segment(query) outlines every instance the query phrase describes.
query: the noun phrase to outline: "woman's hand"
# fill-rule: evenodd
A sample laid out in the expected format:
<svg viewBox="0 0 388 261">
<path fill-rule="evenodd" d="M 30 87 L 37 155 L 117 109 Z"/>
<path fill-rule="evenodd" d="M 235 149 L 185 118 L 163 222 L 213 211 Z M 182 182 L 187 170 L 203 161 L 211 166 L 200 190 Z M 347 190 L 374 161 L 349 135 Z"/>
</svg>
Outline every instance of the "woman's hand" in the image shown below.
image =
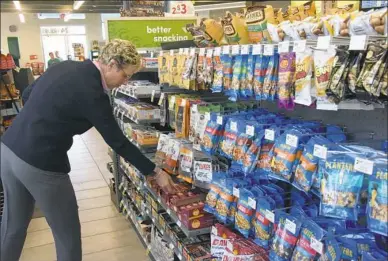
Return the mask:
<svg viewBox="0 0 388 261">
<path fill-rule="evenodd" d="M 172 180 L 171 176 L 167 173 L 158 167 L 156 167 L 154 171 L 156 173 L 155 178 L 157 182 L 157 183 L 161 188 L 169 193 L 174 193 L 175 189 L 175 184 Z"/>
</svg>

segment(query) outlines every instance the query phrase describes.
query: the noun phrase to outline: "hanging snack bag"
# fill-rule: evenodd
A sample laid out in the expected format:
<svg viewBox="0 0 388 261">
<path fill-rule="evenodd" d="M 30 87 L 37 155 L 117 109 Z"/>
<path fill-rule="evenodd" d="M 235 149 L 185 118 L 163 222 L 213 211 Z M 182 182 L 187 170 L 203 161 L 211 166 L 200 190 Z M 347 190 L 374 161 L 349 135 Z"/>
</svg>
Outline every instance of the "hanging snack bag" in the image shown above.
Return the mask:
<svg viewBox="0 0 388 261">
<path fill-rule="evenodd" d="M 298 104 L 307 105 L 305 106 L 310 106 L 314 101 L 312 90 L 313 87 L 312 76 L 313 60 L 312 49 L 308 48 L 303 52 L 297 52 L 296 57 L 295 88 L 295 98 L 294 102 Z"/>
<path fill-rule="evenodd" d="M 166 78 L 168 74 L 168 67 L 167 58 L 165 54 L 163 53 L 161 53 L 158 58 L 159 74 L 159 78 L 160 84 L 167 83 L 168 83 L 167 78 Z"/>
<path fill-rule="evenodd" d="M 223 69 L 224 71 L 223 63 L 221 57 L 221 47 L 219 47 L 215 49 L 213 58 L 214 70 L 214 74 L 212 86 L 211 90 L 214 93 L 222 92 L 223 90 Z"/>
<path fill-rule="evenodd" d="M 189 135 L 189 120 L 190 100 L 188 99 L 184 99 L 178 98 L 176 101 L 177 104 L 176 109 L 176 123 L 175 134 L 177 138 L 187 138 Z"/>
<path fill-rule="evenodd" d="M 276 24 L 274 11 L 271 5 L 266 6 L 256 6 L 248 7 L 245 18 L 246 18 L 246 22 L 248 30 L 250 42 L 253 43 L 259 43 L 264 41 L 271 42 L 271 39 L 267 29 L 267 23 Z"/>
<path fill-rule="evenodd" d="M 225 183 L 226 173 L 220 173 L 216 172 L 218 173 L 213 173 L 212 183 L 210 185 L 210 189 L 206 197 L 205 202 L 204 210 L 209 213 L 214 214 L 216 213 L 216 207 L 217 201 L 219 198 L 221 190 L 221 185 L 219 184 L 223 184 Z"/>
<path fill-rule="evenodd" d="M 336 52 L 332 47 L 325 51 L 315 50 L 314 53 L 314 66 L 315 80 L 315 84 L 317 91 L 317 99 L 318 103 L 328 103 L 326 92 L 328 85 L 330 81 L 330 77 L 335 56 Z"/>
<path fill-rule="evenodd" d="M 160 134 L 159 137 L 156 154 L 155 155 L 155 163 L 159 166 L 163 165 L 168 149 L 168 145 L 170 137 L 166 134 Z"/>
<path fill-rule="evenodd" d="M 241 78 L 240 91 L 238 96 L 241 98 L 246 99 L 248 98 L 247 94 L 248 88 L 247 76 L 248 72 L 248 59 L 249 57 L 247 53 L 246 54 L 241 51 L 242 57 L 242 63 L 241 74 Z M 246 51 L 245 49 L 244 52 Z"/>
<path fill-rule="evenodd" d="M 235 198 L 233 195 L 233 186 L 230 179 L 221 180 L 221 181 L 219 185 L 220 191 L 218 199 L 216 203 L 216 211 L 215 215 L 219 221 L 226 224 L 227 222 L 227 217 L 230 210 L 230 205 L 234 202 Z"/>
<path fill-rule="evenodd" d="M 213 83 L 214 72 L 213 53 L 214 52 L 213 49 L 208 49 L 206 55 L 204 78 L 205 86 L 205 90 L 210 89 Z"/>
<path fill-rule="evenodd" d="M 340 245 L 341 249 L 341 261 L 349 261 L 358 260 L 358 254 L 357 245 L 356 241 L 346 238 L 340 237 L 337 239 Z"/>
<path fill-rule="evenodd" d="M 275 140 L 277 140 L 280 134 L 280 130 L 279 129 L 274 127 L 269 127 L 271 128 L 266 129 L 264 135 L 264 137 L 260 151 L 259 158 L 257 164 L 257 169 L 262 173 L 268 174 L 271 170 L 271 161 L 270 152 L 275 144 Z"/>
<path fill-rule="evenodd" d="M 227 95 L 229 96 L 229 100 L 233 101 L 237 101 L 239 97 L 241 84 L 242 82 L 242 72 L 243 60 L 243 56 L 239 54 L 234 57 L 233 72 L 231 86 L 230 90 Z"/>
<path fill-rule="evenodd" d="M 274 201 L 271 196 L 267 195 L 263 197 L 259 197 L 255 200 L 257 201 L 257 205 L 255 217 L 253 221 L 254 237 L 254 242 L 265 249 L 269 249 L 270 239 L 272 234 L 273 228 L 274 218 L 274 214 L 273 212 L 276 206 Z"/>
<path fill-rule="evenodd" d="M 281 261 L 290 260 L 292 256 L 298 238 L 300 234 L 301 227 L 302 221 L 290 215 L 280 211 L 278 224 L 271 244 L 271 248 L 269 256 L 270 260 L 275 261 Z"/>
<path fill-rule="evenodd" d="M 243 89 L 241 95 L 246 98 L 254 97 L 253 96 L 253 88 L 254 74 L 255 70 L 256 56 L 251 53 L 250 53 L 248 57 L 247 64 L 247 69 L 245 83 L 246 81 L 246 88 Z"/>
<path fill-rule="evenodd" d="M 233 118 L 229 118 L 227 122 L 225 128 L 224 135 L 221 140 L 220 145 L 220 154 L 225 157 L 229 159 L 232 159 L 233 155 L 233 151 L 239 133 L 243 132 L 243 126 L 245 130 L 245 125 L 240 122 L 237 119 Z"/>
<path fill-rule="evenodd" d="M 261 100 L 263 89 L 262 91 L 264 81 L 264 77 L 262 69 L 264 61 L 265 62 L 269 60 L 266 58 L 265 57 L 267 56 L 259 55 L 255 57 L 256 58 L 254 74 L 254 80 L 253 85 L 255 97 L 256 100 Z"/>
<path fill-rule="evenodd" d="M 189 135 L 189 141 L 194 142 L 196 134 L 196 126 L 198 122 L 198 105 L 195 101 L 191 103 L 190 112 L 190 118 Z"/>
<path fill-rule="evenodd" d="M 205 88 L 205 71 L 206 63 L 205 48 L 201 48 L 199 52 L 197 66 L 196 90 L 204 90 Z"/>
<path fill-rule="evenodd" d="M 177 171 L 179 155 L 181 143 L 181 140 L 175 139 L 176 138 L 171 138 L 170 140 L 169 138 L 168 149 L 166 155 L 166 159 L 164 164 L 164 168 L 170 173 L 175 174 L 176 170 Z"/>
<path fill-rule="evenodd" d="M 228 52 L 227 54 L 223 54 L 221 57 L 221 61 L 223 65 L 223 89 L 225 94 L 228 95 L 231 88 L 232 79 L 233 75 L 233 58 Z"/>
<path fill-rule="evenodd" d="M 177 128 L 176 127 L 176 97 L 179 97 L 174 95 L 169 95 L 168 98 L 168 110 L 169 116 L 168 114 L 169 122 L 169 126 L 173 129 Z"/>
<path fill-rule="evenodd" d="M 263 95 L 262 99 L 264 100 L 268 100 L 272 101 L 276 99 L 277 92 L 278 88 L 278 81 L 279 55 L 278 53 L 274 53 L 269 59 L 268 68 L 267 68 L 264 80 L 263 87 Z"/>
<path fill-rule="evenodd" d="M 360 192 L 363 182 L 363 174 L 354 169 L 355 159 L 358 155 L 364 155 L 356 153 L 343 149 L 339 148 L 335 151 L 328 151 L 322 175 L 321 186 L 321 192 L 320 215 L 349 220 L 357 221 L 358 212 L 357 207 L 360 196 Z"/>
<path fill-rule="evenodd" d="M 225 36 L 229 44 L 249 44 L 249 37 L 247 29 L 246 24 L 243 18 L 238 15 L 234 15 L 230 12 L 226 12 L 226 16 L 221 20 L 221 24 L 222 24 Z"/>
<path fill-rule="evenodd" d="M 193 158 L 194 158 L 192 145 L 190 144 L 183 144 L 180 149 L 179 159 L 178 162 L 179 166 L 178 173 L 182 179 L 186 181 L 187 182 L 192 183 L 193 178 L 192 176 Z"/>
<path fill-rule="evenodd" d="M 239 163 L 243 165 L 242 169 L 244 173 L 250 173 L 254 171 L 256 167 L 260 153 L 261 148 L 263 139 L 264 137 L 264 131 L 260 131 L 257 135 L 257 136 L 253 141 L 249 148 L 244 155 L 242 161 Z"/>
<path fill-rule="evenodd" d="M 183 63 L 182 77 L 183 87 L 186 89 L 190 89 L 194 86 L 194 82 L 196 73 L 196 66 L 197 56 L 194 51 L 190 51 L 190 54 L 185 56 Z"/>
<path fill-rule="evenodd" d="M 255 195 L 252 192 L 245 188 L 241 188 L 240 190 L 239 188 L 239 198 L 237 204 L 237 210 L 235 218 L 235 227 L 244 237 L 248 238 L 251 228 L 252 223 L 252 219 L 254 215 L 256 204 L 254 204 L 254 209 L 251 202 L 256 199 Z"/>
<path fill-rule="evenodd" d="M 323 253 L 322 254 L 318 260 L 321 261 L 339 261 L 341 260 L 342 250 L 339 243 L 336 239 L 334 235 L 332 233 L 328 233 L 325 240 L 324 241 Z"/>
<path fill-rule="evenodd" d="M 374 160 L 373 173 L 369 178 L 370 179 L 369 183 L 367 213 L 367 222 L 369 230 L 373 232 L 388 237 L 388 181 L 387 159 L 378 158 Z"/>
<path fill-rule="evenodd" d="M 316 174 L 318 167 L 318 163 L 320 159 L 325 159 L 326 157 L 327 149 L 329 142 L 326 138 L 319 136 L 313 136 L 307 143 L 304 148 L 302 156 L 301 156 L 297 167 L 295 173 L 295 177 L 293 182 L 293 186 L 298 189 L 305 192 L 309 192 L 313 183 L 313 178 Z"/>
<path fill-rule="evenodd" d="M 239 133 L 232 153 L 232 160 L 236 163 L 241 166 L 243 166 L 238 163 L 242 163 L 244 159 L 246 153 L 249 147 L 251 146 L 252 142 L 252 136 L 249 135 L 245 133 Z"/>
<path fill-rule="evenodd" d="M 293 90 L 295 71 L 295 62 L 296 56 L 294 52 L 280 54 L 279 67 L 278 95 L 279 98 L 278 103 L 278 108 L 284 108 L 289 110 L 294 108 L 294 105 L 292 97 L 293 95 Z"/>
<path fill-rule="evenodd" d="M 209 120 L 207 124 L 203 137 L 201 145 L 201 150 L 209 155 L 214 155 L 218 148 L 219 141 L 222 136 L 223 125 L 218 124 L 216 121 Z"/>
<path fill-rule="evenodd" d="M 291 261 L 308 260 L 312 260 L 310 261 L 316 260 L 319 255 L 312 247 L 314 240 L 319 241 L 323 240 L 324 234 L 324 230 L 318 226 L 315 222 L 309 219 L 304 219 L 299 238 L 292 256 Z"/>
</svg>

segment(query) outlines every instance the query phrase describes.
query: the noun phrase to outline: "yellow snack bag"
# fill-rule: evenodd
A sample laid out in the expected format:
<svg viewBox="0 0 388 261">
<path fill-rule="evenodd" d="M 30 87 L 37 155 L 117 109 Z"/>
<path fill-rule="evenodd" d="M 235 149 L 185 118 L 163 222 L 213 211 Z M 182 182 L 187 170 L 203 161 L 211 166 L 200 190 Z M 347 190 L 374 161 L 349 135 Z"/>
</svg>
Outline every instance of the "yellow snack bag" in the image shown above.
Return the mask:
<svg viewBox="0 0 388 261">
<path fill-rule="evenodd" d="M 207 37 L 207 39 L 212 45 L 213 46 L 219 46 L 222 41 L 224 37 L 224 32 L 221 23 L 211 19 L 209 19 L 205 18 L 201 20 L 201 24 L 200 25 L 204 30 L 205 40 Z"/>
<path fill-rule="evenodd" d="M 304 16 L 307 17 L 315 17 L 316 15 L 316 9 L 315 2 L 313 1 L 309 1 L 307 2 L 302 5 L 303 9 Z"/>
<path fill-rule="evenodd" d="M 248 44 L 249 42 L 249 38 L 247 29 L 245 21 L 240 16 L 231 14 L 230 12 L 226 12 L 226 16 L 221 20 L 221 22 L 223 26 L 223 30 L 225 34 L 225 36 L 229 44 Z"/>
<path fill-rule="evenodd" d="M 161 84 L 166 83 L 168 83 L 167 74 L 168 76 L 168 63 L 167 58 L 165 54 L 163 54 L 158 57 L 159 76 L 159 80 Z"/>
<path fill-rule="evenodd" d="M 249 38 L 252 43 L 258 43 L 264 41 L 271 42 L 271 38 L 268 29 L 268 24 L 276 25 L 276 23 L 274 11 L 272 6 L 254 6 L 248 8 L 245 17 L 248 30 Z"/>
</svg>

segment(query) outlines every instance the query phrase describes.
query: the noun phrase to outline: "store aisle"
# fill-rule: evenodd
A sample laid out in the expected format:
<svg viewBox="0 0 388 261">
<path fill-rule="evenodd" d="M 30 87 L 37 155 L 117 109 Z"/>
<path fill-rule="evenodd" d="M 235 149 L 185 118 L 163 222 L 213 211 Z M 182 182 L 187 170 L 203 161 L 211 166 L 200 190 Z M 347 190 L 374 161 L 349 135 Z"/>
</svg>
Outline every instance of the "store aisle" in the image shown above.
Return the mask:
<svg viewBox="0 0 388 261">
<path fill-rule="evenodd" d="M 109 179 L 113 176 L 107 171 L 106 164 L 111 161 L 107 153 L 107 146 L 97 130 L 93 129 L 83 135 L 75 137 L 73 146 L 69 152 L 69 156 L 72 168 L 70 175 L 76 194 L 79 207 L 79 211 L 82 229 L 83 257 L 83 261 L 122 261 L 130 260 L 143 261 L 148 260 L 144 248 L 130 224 L 124 217 L 117 212 L 110 199 L 110 192 L 108 186 Z M 28 234 L 20 261 L 52 261 L 56 260 L 56 255 L 53 237 L 50 229 L 44 217 L 32 220 L 28 229 Z"/>
</svg>

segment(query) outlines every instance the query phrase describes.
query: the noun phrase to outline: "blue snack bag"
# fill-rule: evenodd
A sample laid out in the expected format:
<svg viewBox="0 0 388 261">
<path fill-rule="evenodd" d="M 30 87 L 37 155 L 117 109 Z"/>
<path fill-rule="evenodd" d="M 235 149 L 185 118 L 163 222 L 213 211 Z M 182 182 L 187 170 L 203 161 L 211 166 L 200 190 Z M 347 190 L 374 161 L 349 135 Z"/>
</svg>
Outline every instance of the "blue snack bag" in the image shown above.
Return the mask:
<svg viewBox="0 0 388 261">
<path fill-rule="evenodd" d="M 227 176 L 227 174 L 222 172 L 217 172 L 212 174 L 212 184 L 210 185 L 210 189 L 206 197 L 205 202 L 204 210 L 209 213 L 214 214 L 216 213 L 216 204 L 219 197 L 220 191 L 221 193 L 221 184 L 225 184 L 225 179 Z"/>
<path fill-rule="evenodd" d="M 337 218 L 355 221 L 357 220 L 358 213 L 357 206 L 359 201 L 360 193 L 363 181 L 363 174 L 354 169 L 355 157 L 358 155 L 345 150 L 340 150 L 336 151 L 328 151 L 326 161 L 324 165 L 323 174 L 321 184 L 321 192 L 320 215 Z"/>
<path fill-rule="evenodd" d="M 324 241 L 324 247 L 323 252 L 319 259 L 319 261 L 341 261 L 342 251 L 340 244 L 335 238 L 333 234 L 329 233 L 328 233 L 325 240 Z"/>
<path fill-rule="evenodd" d="M 214 72 L 212 88 L 211 89 L 213 93 L 223 92 L 223 79 L 224 73 L 223 60 L 222 56 L 219 56 L 217 55 L 213 57 L 214 67 Z"/>
<path fill-rule="evenodd" d="M 377 249 L 374 249 L 369 252 L 362 252 L 361 257 L 361 261 L 377 261 L 386 260 L 388 259 L 388 255 L 387 252 L 381 251 Z"/>
<path fill-rule="evenodd" d="M 208 122 L 204 132 L 203 137 L 201 144 L 201 150 L 207 154 L 210 155 L 214 155 L 216 151 L 218 148 L 219 140 L 221 139 L 223 126 L 218 124 L 216 121 L 209 120 Z"/>
<path fill-rule="evenodd" d="M 233 117 L 228 119 L 225 126 L 225 130 L 220 142 L 219 149 L 221 156 L 223 156 L 229 159 L 232 159 L 233 155 L 233 151 L 238 135 L 238 133 L 240 133 L 245 130 L 245 124 L 237 119 Z"/>
<path fill-rule="evenodd" d="M 276 206 L 276 204 L 272 197 L 267 195 L 267 196 L 257 198 L 257 203 L 256 212 L 255 216 L 253 220 L 253 228 L 254 242 L 265 249 L 269 248 L 270 239 L 273 231 L 273 222 L 275 222 L 274 218 L 275 214 L 273 213 Z"/>
<path fill-rule="evenodd" d="M 268 65 L 270 58 L 269 56 L 259 55 L 256 59 L 255 69 L 254 82 L 254 88 L 255 96 L 256 100 L 262 100 L 263 98 L 263 89 L 265 76 L 267 71 Z"/>
<path fill-rule="evenodd" d="M 241 96 L 248 98 L 253 97 L 254 94 L 253 89 L 253 83 L 255 67 L 256 60 L 256 56 L 251 53 L 250 53 L 248 57 L 247 63 L 246 82 L 245 87 L 241 92 Z"/>
<path fill-rule="evenodd" d="M 242 55 L 238 55 L 234 57 L 233 70 L 232 80 L 231 85 L 230 91 L 228 92 L 227 96 L 229 96 L 229 100 L 233 101 L 237 101 L 239 97 L 242 78 L 243 57 Z"/>
<path fill-rule="evenodd" d="M 284 206 L 284 200 L 282 195 L 278 193 L 278 191 L 274 188 L 270 187 L 266 185 L 262 185 L 261 188 L 265 190 L 266 194 L 267 193 L 275 200 L 276 204 L 276 208 L 283 208 Z"/>
<path fill-rule="evenodd" d="M 313 184 L 313 178 L 316 173 L 318 168 L 318 164 L 320 159 L 326 158 L 327 146 L 329 143 L 329 141 L 323 137 L 319 136 L 313 136 L 307 143 L 304 148 L 302 155 L 299 160 L 298 164 L 295 171 L 295 177 L 293 182 L 293 186 L 298 189 L 305 192 L 309 192 Z"/>
<path fill-rule="evenodd" d="M 219 189 L 220 189 L 218 198 L 216 204 L 216 210 L 215 215 L 220 222 L 227 224 L 227 219 L 230 211 L 232 211 L 231 204 L 235 201 L 235 197 L 233 195 L 233 178 L 230 178 L 226 179 L 220 180 L 219 185 Z"/>
<path fill-rule="evenodd" d="M 245 173 L 250 173 L 254 171 L 255 170 L 259 155 L 260 154 L 261 146 L 264 136 L 264 131 L 260 131 L 257 135 L 257 136 L 253 141 L 249 148 L 246 152 L 243 157 L 243 160 L 239 162 L 242 166 L 242 171 Z"/>
<path fill-rule="evenodd" d="M 271 244 L 271 248 L 269 258 L 272 261 L 287 261 L 291 259 L 293 252 L 297 242 L 297 240 L 300 234 L 301 226 L 301 221 L 291 215 L 287 214 L 283 212 L 280 212 L 279 217 L 279 221 Z"/>
<path fill-rule="evenodd" d="M 297 242 L 296 246 L 291 259 L 293 261 L 305 260 L 309 260 L 314 261 L 319 255 L 316 249 L 312 247 L 313 240 L 320 241 L 322 240 L 325 234 L 323 229 L 313 221 L 310 219 L 304 219 L 299 238 Z"/>
<path fill-rule="evenodd" d="M 228 54 L 223 54 L 221 57 L 221 61 L 223 65 L 223 90 L 225 94 L 225 95 L 229 96 L 230 91 L 231 87 L 232 80 L 233 74 L 233 57 Z"/>
<path fill-rule="evenodd" d="M 269 56 L 269 60 L 264 80 L 263 87 L 263 91 L 262 100 L 267 100 L 274 101 L 277 95 L 278 79 L 278 74 L 279 54 L 275 53 L 271 56 Z"/>
<path fill-rule="evenodd" d="M 378 158 L 373 160 L 374 164 L 372 176 L 369 176 L 368 200 L 367 205 L 367 223 L 369 230 L 373 232 L 388 237 L 388 173 L 387 166 L 388 162 L 387 159 L 382 158 Z"/>
<path fill-rule="evenodd" d="M 356 241 L 346 238 L 340 237 L 337 239 L 340 245 L 341 249 L 341 261 L 357 261 L 358 259 L 358 254 L 357 245 Z"/>
</svg>

